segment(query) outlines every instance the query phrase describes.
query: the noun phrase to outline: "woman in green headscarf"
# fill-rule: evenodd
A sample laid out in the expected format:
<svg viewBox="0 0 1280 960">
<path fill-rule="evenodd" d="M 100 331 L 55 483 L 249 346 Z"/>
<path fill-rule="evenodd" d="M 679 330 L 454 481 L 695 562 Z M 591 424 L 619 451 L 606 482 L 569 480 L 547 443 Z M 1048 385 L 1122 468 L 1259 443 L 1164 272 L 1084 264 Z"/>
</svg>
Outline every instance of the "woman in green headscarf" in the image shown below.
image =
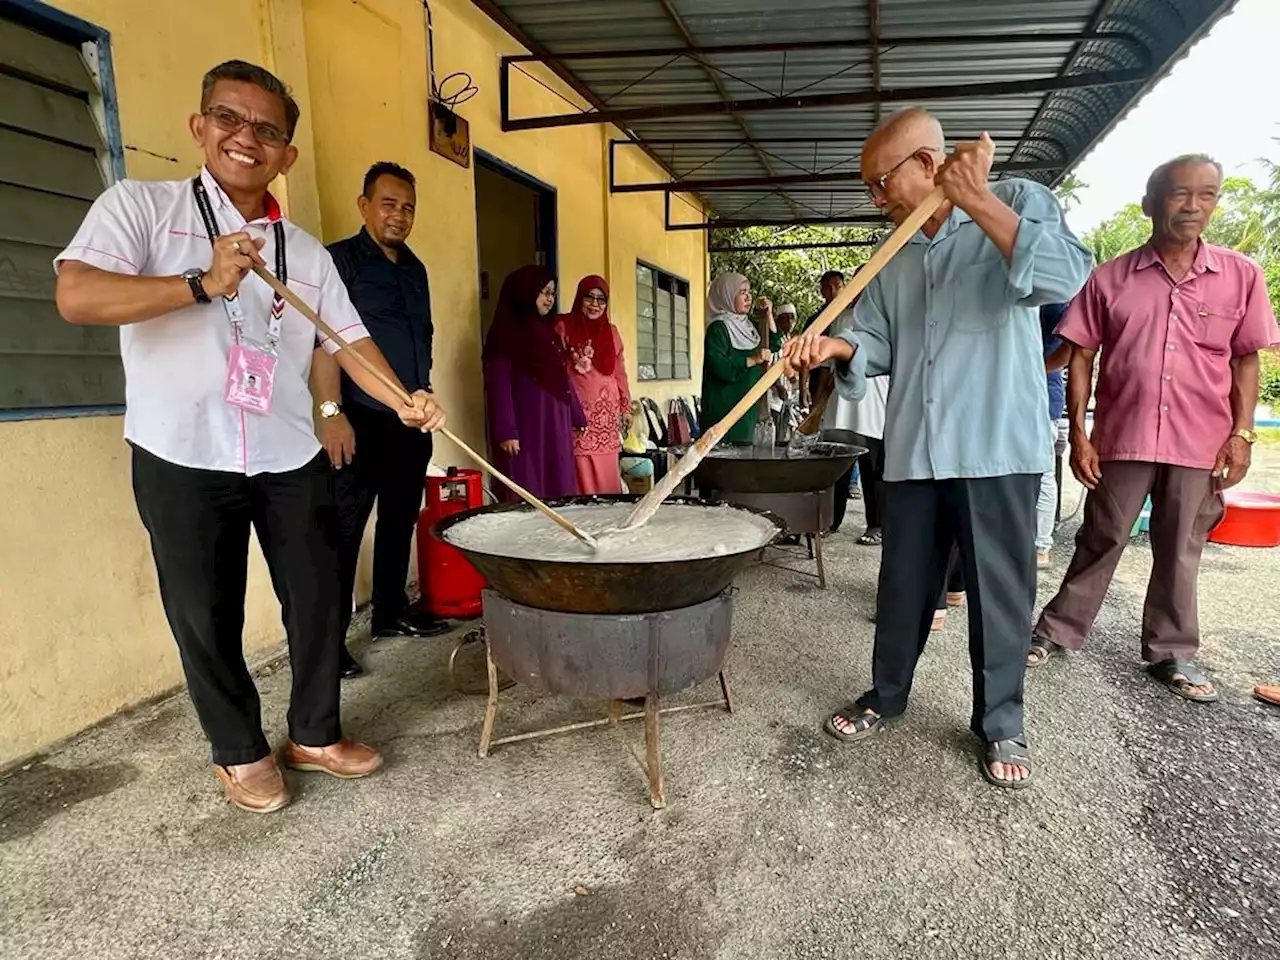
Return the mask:
<svg viewBox="0 0 1280 960">
<path fill-rule="evenodd" d="M 762 297 L 760 304 L 768 324 L 769 344 L 763 345 L 760 332 L 749 317 L 752 304 L 750 285 L 743 275 L 726 272 L 711 284 L 707 299 L 707 322 L 704 346 L 700 425 L 705 430 L 722 419 L 762 376 L 774 352 L 780 348 L 782 337 L 776 332 L 770 300 Z M 724 438 L 727 442 L 751 443 L 758 410 L 754 407 L 731 428 Z"/>
</svg>

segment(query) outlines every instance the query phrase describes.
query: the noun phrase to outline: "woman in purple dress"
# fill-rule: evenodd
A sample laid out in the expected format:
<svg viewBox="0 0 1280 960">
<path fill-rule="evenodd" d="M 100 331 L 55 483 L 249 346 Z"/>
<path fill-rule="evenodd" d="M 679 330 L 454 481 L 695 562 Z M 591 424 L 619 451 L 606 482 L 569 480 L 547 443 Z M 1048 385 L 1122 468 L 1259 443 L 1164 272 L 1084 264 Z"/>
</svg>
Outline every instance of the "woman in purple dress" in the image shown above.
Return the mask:
<svg viewBox="0 0 1280 960">
<path fill-rule="evenodd" d="M 548 499 L 578 494 L 573 445 L 575 430 L 585 428 L 587 421 L 569 378 L 564 343 L 555 328 L 555 278 L 546 267 L 528 266 L 516 270 L 504 281 L 492 325 L 485 342 L 483 356 L 490 455 L 496 467 L 539 498 Z M 516 498 L 503 484 L 493 483 L 498 499 L 509 501 Z"/>
</svg>

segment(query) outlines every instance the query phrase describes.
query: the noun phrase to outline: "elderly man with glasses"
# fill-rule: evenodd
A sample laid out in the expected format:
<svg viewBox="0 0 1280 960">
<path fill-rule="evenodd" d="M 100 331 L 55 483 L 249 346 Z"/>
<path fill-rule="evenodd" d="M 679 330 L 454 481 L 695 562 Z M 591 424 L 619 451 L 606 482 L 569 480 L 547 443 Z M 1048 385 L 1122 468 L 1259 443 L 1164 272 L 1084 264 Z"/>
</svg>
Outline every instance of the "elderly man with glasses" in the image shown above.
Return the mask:
<svg viewBox="0 0 1280 960">
<path fill-rule="evenodd" d="M 861 173 L 877 207 L 899 224 L 939 185 L 947 201 L 867 288 L 854 309 L 852 328 L 834 337 L 800 336 L 785 352 L 792 366 L 805 367 L 835 360 L 838 391 L 854 401 L 865 392 L 867 377 L 892 376 L 885 421 L 884 552 L 880 571 L 872 689 L 827 720 L 826 731 L 845 742 L 869 738 L 906 708 L 916 664 L 925 646 L 953 544 L 957 546 L 968 591 L 974 698 L 970 727 L 985 745 L 980 772 L 997 787 L 1024 787 L 1031 782 L 1031 760 L 1023 726 L 1023 683 L 1035 584 L 1035 523 L 1040 477 L 1053 469 L 1038 306 L 1071 299 L 1085 283 L 1092 265 L 1091 253 L 1068 231 L 1052 193 L 1040 184 L 1016 178 L 989 184 L 993 147 L 989 138 L 959 145 L 948 159 L 941 124 L 924 110 L 910 109 L 888 118 L 867 140 L 861 158 Z"/>
</svg>

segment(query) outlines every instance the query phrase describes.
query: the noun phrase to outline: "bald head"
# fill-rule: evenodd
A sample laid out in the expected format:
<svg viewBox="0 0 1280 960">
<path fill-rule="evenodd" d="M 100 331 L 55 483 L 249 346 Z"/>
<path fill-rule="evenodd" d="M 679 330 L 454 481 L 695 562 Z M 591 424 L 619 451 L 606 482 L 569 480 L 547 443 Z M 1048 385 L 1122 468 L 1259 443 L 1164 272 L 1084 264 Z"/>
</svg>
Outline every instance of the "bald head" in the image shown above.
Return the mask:
<svg viewBox="0 0 1280 960">
<path fill-rule="evenodd" d="M 894 113 L 880 122 L 864 143 L 862 161 L 864 170 L 867 164 L 868 155 L 881 155 L 885 158 L 893 157 L 893 162 L 918 150 L 925 149 L 939 153 L 945 153 L 945 139 L 940 122 L 923 108 L 913 107 Z"/>
<path fill-rule="evenodd" d="M 860 161 L 861 175 L 877 207 L 893 222 L 900 224 L 933 188 L 933 177 L 945 159 L 945 139 L 941 124 L 923 108 L 910 108 L 891 115 L 879 124 L 865 142 Z"/>
</svg>

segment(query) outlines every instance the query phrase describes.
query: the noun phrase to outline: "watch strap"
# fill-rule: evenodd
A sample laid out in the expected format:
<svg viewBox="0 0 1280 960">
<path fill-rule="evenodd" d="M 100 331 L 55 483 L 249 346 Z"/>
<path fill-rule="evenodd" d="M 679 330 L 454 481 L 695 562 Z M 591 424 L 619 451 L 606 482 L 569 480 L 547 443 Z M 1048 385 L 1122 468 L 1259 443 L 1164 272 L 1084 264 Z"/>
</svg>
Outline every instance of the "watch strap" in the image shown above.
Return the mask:
<svg viewBox="0 0 1280 960">
<path fill-rule="evenodd" d="M 204 304 L 211 303 L 211 298 L 205 290 L 202 283 L 203 272 L 198 270 L 192 270 L 186 271 L 181 275 L 188 285 L 196 302 Z"/>
</svg>

